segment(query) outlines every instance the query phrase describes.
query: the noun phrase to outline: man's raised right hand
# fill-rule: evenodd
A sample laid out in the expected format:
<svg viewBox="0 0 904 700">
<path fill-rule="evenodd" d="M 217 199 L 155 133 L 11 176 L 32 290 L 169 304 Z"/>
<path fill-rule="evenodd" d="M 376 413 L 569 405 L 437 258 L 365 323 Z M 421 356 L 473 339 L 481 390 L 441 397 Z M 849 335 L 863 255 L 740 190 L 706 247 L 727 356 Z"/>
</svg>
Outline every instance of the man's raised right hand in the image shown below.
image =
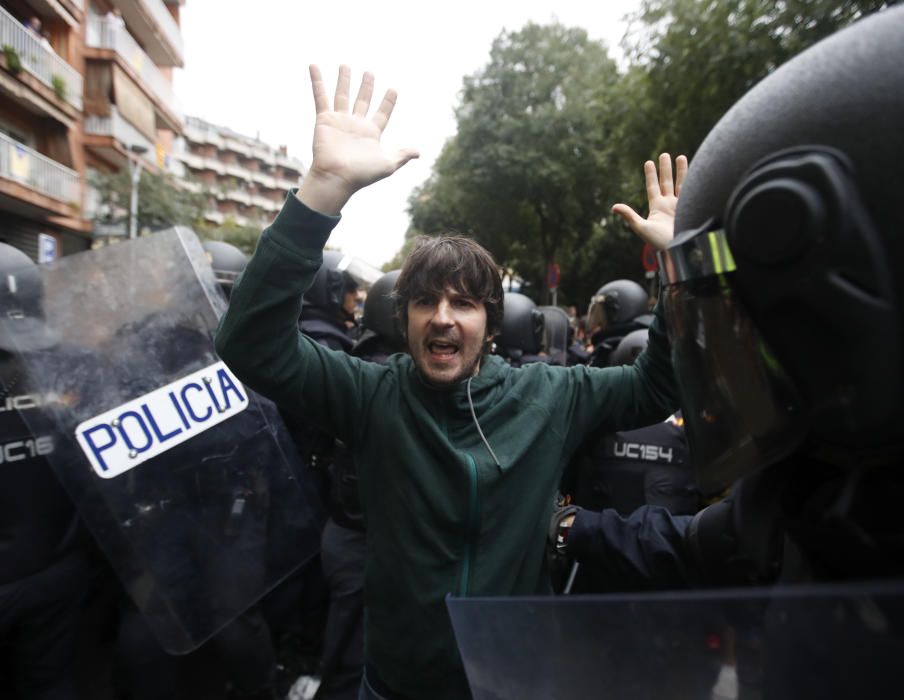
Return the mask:
<svg viewBox="0 0 904 700">
<path fill-rule="evenodd" d="M 392 89 L 388 90 L 376 111 L 368 118 L 374 86 L 374 76 L 368 72 L 364 74 L 355 102 L 350 105 L 350 68 L 341 65 L 332 109 L 318 66 L 310 65 L 310 74 L 316 111 L 312 164 L 297 193 L 297 197 L 310 208 L 323 214 L 337 214 L 348 200 L 356 191 L 390 175 L 410 160 L 420 155 L 415 149 L 401 149 L 389 152 L 380 144 L 380 138 L 391 116 L 398 94 Z"/>
</svg>

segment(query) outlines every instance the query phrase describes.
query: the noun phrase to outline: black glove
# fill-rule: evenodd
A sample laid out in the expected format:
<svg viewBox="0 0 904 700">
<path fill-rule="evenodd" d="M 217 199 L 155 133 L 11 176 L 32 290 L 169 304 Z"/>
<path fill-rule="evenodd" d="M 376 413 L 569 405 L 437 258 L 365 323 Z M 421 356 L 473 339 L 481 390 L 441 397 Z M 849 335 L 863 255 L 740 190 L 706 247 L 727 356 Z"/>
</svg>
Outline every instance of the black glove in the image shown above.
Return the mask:
<svg viewBox="0 0 904 700">
<path fill-rule="evenodd" d="M 565 555 L 567 547 L 567 539 L 571 524 L 570 520 L 567 525 L 562 522 L 570 516 L 574 516 L 581 508 L 574 505 L 558 505 L 553 513 L 550 523 L 548 534 L 548 541 L 551 548 L 559 555 Z"/>
<path fill-rule="evenodd" d="M 685 536 L 689 552 L 700 574 L 702 584 L 719 586 L 761 584 L 774 582 L 782 565 L 784 528 L 781 501 L 785 479 L 781 469 L 772 468 L 740 480 L 733 487 L 728 497 L 698 512 L 689 524 Z"/>
</svg>

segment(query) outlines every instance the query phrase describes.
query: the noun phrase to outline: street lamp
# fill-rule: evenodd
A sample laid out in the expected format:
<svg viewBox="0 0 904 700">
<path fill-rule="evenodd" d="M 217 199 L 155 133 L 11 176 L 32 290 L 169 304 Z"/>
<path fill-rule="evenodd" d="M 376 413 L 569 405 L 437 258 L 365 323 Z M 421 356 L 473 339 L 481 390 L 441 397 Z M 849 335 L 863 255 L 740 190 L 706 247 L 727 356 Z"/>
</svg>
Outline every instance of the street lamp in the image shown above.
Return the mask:
<svg viewBox="0 0 904 700">
<path fill-rule="evenodd" d="M 129 157 L 129 163 L 131 179 L 130 213 L 129 226 L 129 239 L 135 239 L 137 234 L 138 187 L 140 180 L 142 164 L 140 157 L 149 150 L 146 146 L 139 144 L 131 144 L 129 149 L 133 155 Z"/>
</svg>

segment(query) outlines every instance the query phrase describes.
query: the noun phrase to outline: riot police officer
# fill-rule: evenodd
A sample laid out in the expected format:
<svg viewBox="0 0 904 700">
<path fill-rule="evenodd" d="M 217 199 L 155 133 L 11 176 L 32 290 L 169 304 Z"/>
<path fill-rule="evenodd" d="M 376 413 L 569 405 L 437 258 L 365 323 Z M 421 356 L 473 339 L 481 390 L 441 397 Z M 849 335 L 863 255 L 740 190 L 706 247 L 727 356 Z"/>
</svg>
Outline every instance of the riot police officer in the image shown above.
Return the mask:
<svg viewBox="0 0 904 700">
<path fill-rule="evenodd" d="M 123 694 L 131 700 L 150 700 L 161 697 L 188 697 L 198 692 L 198 688 L 220 685 L 219 691 L 233 700 L 268 700 L 275 697 L 276 654 L 269 624 L 258 604 L 245 610 L 216 634 L 199 651 L 184 655 L 172 655 L 163 649 L 134 605 L 120 595 L 122 604 L 119 623 L 116 676 Z M 204 241 L 202 245 L 218 286 L 228 301 L 233 285 L 247 262 L 247 256 L 235 246 L 221 241 Z M 250 505 L 252 499 L 270 499 L 270 495 L 259 482 L 257 494 L 250 487 L 225 497 L 227 512 L 212 516 L 237 534 L 246 525 L 241 521 L 254 519 Z M 167 335 L 166 350 L 158 359 L 162 364 L 179 363 L 209 345 L 209 340 L 193 329 L 175 328 Z M 191 558 L 193 543 L 187 529 L 170 528 L 156 533 L 161 552 L 156 556 L 178 559 L 186 552 L 185 558 Z M 203 497 L 215 501 L 214 492 L 235 489 L 235 476 L 247 465 L 235 463 L 228 466 L 231 474 L 220 482 L 214 479 L 203 481 Z M 254 395 L 261 409 L 269 414 L 268 421 L 279 421 L 278 410 L 268 399 Z M 143 328 L 129 328 L 129 333 L 141 339 L 147 334 Z M 249 572 L 263 563 L 249 559 L 244 563 Z M 191 512 L 192 519 L 204 517 L 199 513 Z M 235 506 L 241 504 L 241 513 Z"/>
<path fill-rule="evenodd" d="M 739 101 L 714 128 L 697 153 L 678 202 L 674 239 L 663 253 L 663 295 L 697 483 L 707 490 L 732 485 L 731 497 L 699 512 L 690 522 L 658 520 L 657 569 L 669 582 L 749 583 L 901 580 L 904 575 L 904 532 L 898 508 L 902 498 L 902 433 L 899 427 L 904 391 L 904 279 L 895 271 L 904 261 L 904 212 L 896 205 L 904 182 L 900 154 L 904 148 L 904 43 L 904 8 L 892 8 L 865 19 L 814 46 L 774 72 Z M 884 638 L 900 638 L 899 602 L 893 598 L 867 602 L 878 627 L 865 620 L 854 652 L 843 659 L 845 674 L 827 673 L 840 661 L 829 646 L 836 620 L 865 610 L 864 601 L 833 603 L 830 614 L 798 613 L 790 600 L 770 607 L 762 646 L 769 650 L 770 665 L 758 691 L 765 697 L 874 697 L 896 692 L 899 654 L 862 653 Z M 615 542 L 607 533 L 637 531 L 639 519 L 579 517 L 566 538 L 570 552 L 594 550 L 594 564 L 605 568 Z M 629 557 L 634 573 L 655 574 L 638 557 Z M 802 657 L 816 674 L 783 659 Z"/>
<path fill-rule="evenodd" d="M 299 321 L 299 327 L 302 332 L 328 347 L 348 352 L 352 349 L 357 333 L 357 320 L 355 316 L 358 288 L 358 283 L 344 267 L 345 256 L 335 251 L 324 251 L 323 256 L 323 264 L 316 276 L 310 290 L 305 296 Z"/>
<path fill-rule="evenodd" d="M 39 353 L 52 350 L 55 340 L 42 318 L 42 284 L 34 263 L 22 251 L 0 242 L 0 442 L 0 469 L 3 475 L 3 487 L 0 491 L 0 676 L 0 695 L 13 698 L 75 698 L 73 662 L 80 613 L 91 585 L 91 569 L 87 539 L 75 509 L 53 471 L 48 457 L 55 449 L 54 436 L 38 430 L 42 413 L 57 399 L 35 389 L 19 352 Z"/>
<path fill-rule="evenodd" d="M 293 574 L 269 596 L 269 604 L 282 609 L 294 604 L 295 610 L 282 618 L 289 621 L 287 636 L 300 649 L 301 663 L 296 662 L 301 684 L 312 682 L 321 674 L 322 658 L 329 659 L 332 630 L 328 629 L 330 602 L 330 587 L 324 575 L 323 563 L 319 554 Z M 359 284 L 346 269 L 346 256 L 336 251 L 324 251 L 323 262 L 309 292 L 305 294 L 298 322 L 301 332 L 330 349 L 348 353 L 353 350 L 359 329 L 355 314 Z M 337 487 L 333 473 L 337 459 L 344 460 L 343 450 L 333 436 L 311 425 L 310 416 L 296 415 L 280 406 L 280 413 L 290 431 L 303 461 L 309 467 L 308 482 L 316 491 L 325 511 L 321 526 L 326 527 L 326 514 L 335 510 L 334 491 Z"/>
<path fill-rule="evenodd" d="M 702 497 L 694 482 L 682 416 L 678 414 L 661 423 L 630 431 L 624 431 L 609 435 L 596 442 L 578 462 L 572 501 L 581 507 L 597 510 L 613 508 L 623 515 L 627 515 L 643 505 L 660 505 L 676 515 L 691 515 L 697 512 L 703 504 Z M 624 337 L 610 357 L 610 366 L 630 365 L 646 345 L 647 329 L 639 329 Z"/>
<path fill-rule="evenodd" d="M 649 326 L 652 321 L 652 317 L 649 311 L 649 296 L 641 285 L 631 280 L 619 279 L 607 283 L 600 287 L 591 298 L 586 318 L 586 326 L 593 349 L 587 364 L 597 367 L 609 367 L 609 356 L 624 336 L 632 331 Z"/>
<path fill-rule="evenodd" d="M 663 508 L 673 515 L 694 515 L 704 504 L 703 496 L 695 484 L 682 416 L 679 412 L 665 421 L 635 430 L 618 432 L 584 444 L 570 465 L 563 480 L 562 491 L 573 506 L 592 511 L 611 509 L 625 517 L 643 506 L 655 506 Z M 648 329 L 638 329 L 625 336 L 610 355 L 610 366 L 630 365 L 646 346 Z M 621 585 L 608 581 L 606 576 L 598 576 L 592 567 L 585 567 L 574 580 L 570 592 L 584 593 L 623 589 Z M 560 519 L 563 513 L 576 511 L 572 509 L 558 511 Z"/>
<path fill-rule="evenodd" d="M 364 578 L 366 543 L 364 516 L 358 492 L 357 470 L 350 452 L 343 447 L 338 447 L 332 460 L 329 517 L 323 531 L 321 553 L 322 566 L 330 591 L 329 609 L 325 633 L 321 683 L 317 693 L 318 700 L 353 700 L 357 698 L 364 664 L 363 638 Z M 350 354 L 367 361 L 385 363 L 390 355 L 405 351 L 405 342 L 396 315 L 392 293 L 400 271 L 395 269 L 381 276 L 368 290 L 361 323 L 362 333 Z"/>
</svg>

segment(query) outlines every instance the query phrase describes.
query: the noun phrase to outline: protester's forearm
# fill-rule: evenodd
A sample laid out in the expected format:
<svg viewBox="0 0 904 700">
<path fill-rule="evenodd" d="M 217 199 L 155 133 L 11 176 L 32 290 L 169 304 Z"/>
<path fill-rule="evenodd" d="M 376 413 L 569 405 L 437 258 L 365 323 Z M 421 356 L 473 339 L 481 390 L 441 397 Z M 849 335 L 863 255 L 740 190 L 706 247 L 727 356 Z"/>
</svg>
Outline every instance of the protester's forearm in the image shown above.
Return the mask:
<svg viewBox="0 0 904 700">
<path fill-rule="evenodd" d="M 278 401 L 278 393 L 291 384 L 297 366 L 298 344 L 297 321 L 302 293 L 308 288 L 322 261 L 322 248 L 338 218 L 321 215 L 304 206 L 295 196 L 289 196 L 283 208 L 272 225 L 265 230 L 255 252 L 235 286 L 227 312 L 221 320 L 216 339 L 217 352 L 243 382 Z"/>
</svg>

